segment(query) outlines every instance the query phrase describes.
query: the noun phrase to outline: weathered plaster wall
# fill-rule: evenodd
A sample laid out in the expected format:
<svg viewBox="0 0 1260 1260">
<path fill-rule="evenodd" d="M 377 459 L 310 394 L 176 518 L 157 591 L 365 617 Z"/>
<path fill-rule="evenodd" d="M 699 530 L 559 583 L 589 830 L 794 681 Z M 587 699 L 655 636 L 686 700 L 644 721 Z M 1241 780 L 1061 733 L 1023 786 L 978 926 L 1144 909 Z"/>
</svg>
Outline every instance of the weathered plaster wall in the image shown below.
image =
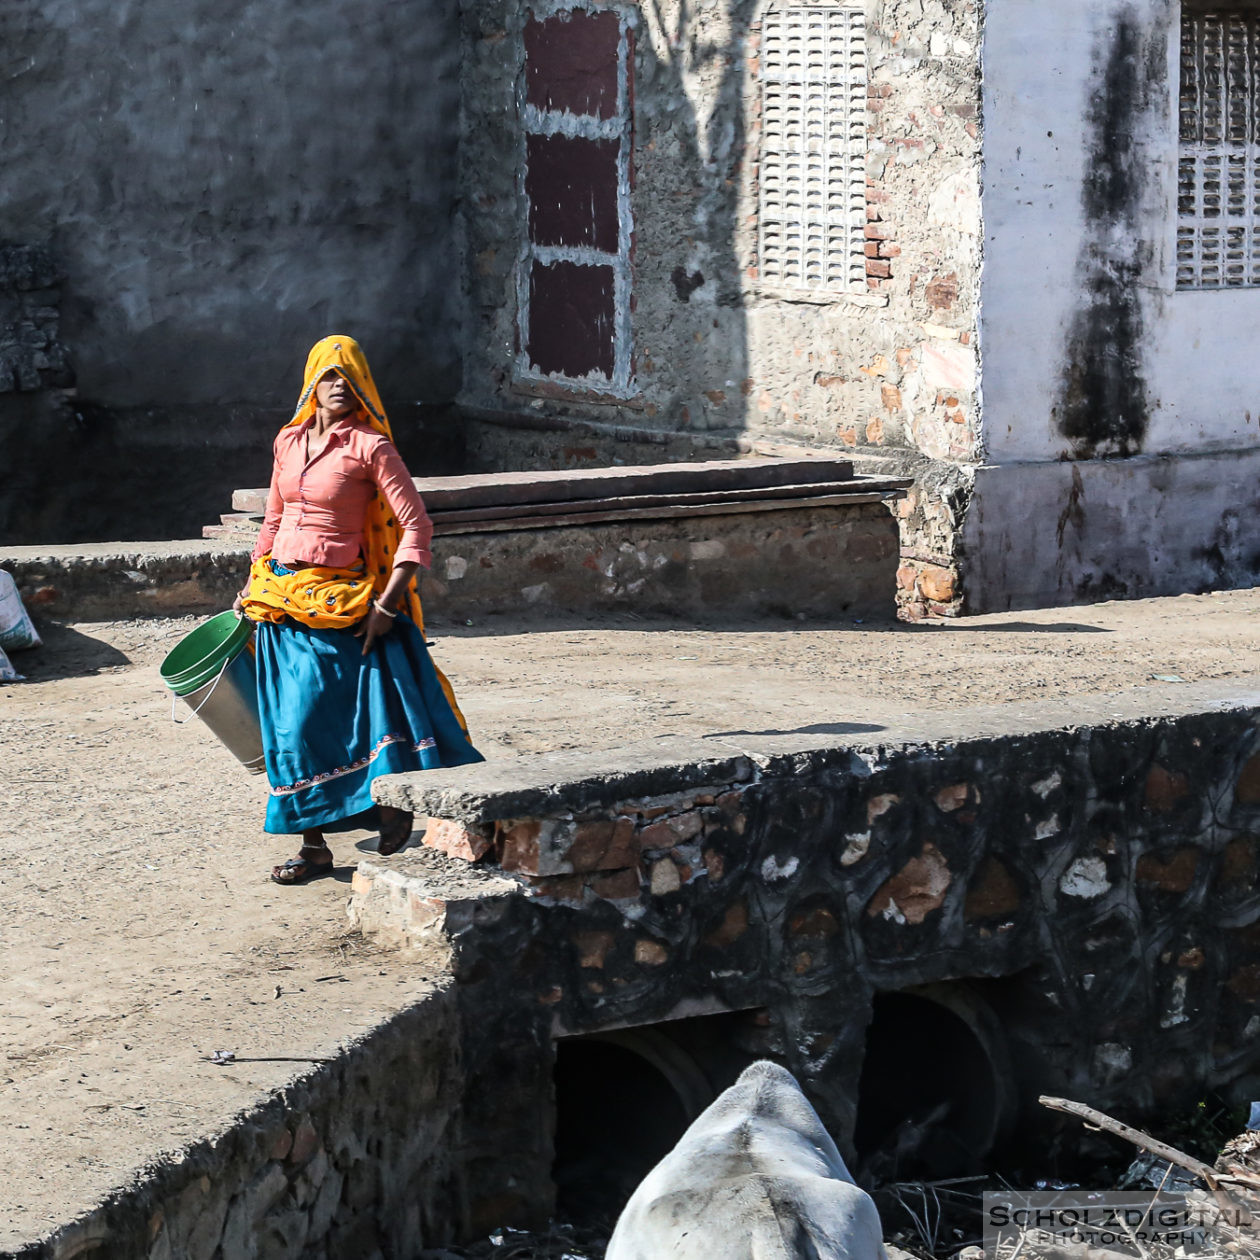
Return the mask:
<svg viewBox="0 0 1260 1260">
<path fill-rule="evenodd" d="M 1171 456 L 1140 456 L 1125 460 L 1025 463 L 976 469 L 974 497 L 960 537 L 964 577 L 969 603 L 976 611 L 1043 607 L 1114 598 L 1137 598 L 1248 586 L 1260 581 L 1260 451 Z"/>
<path fill-rule="evenodd" d="M 521 158 L 517 119 L 523 10 L 514 0 L 478 0 L 463 9 L 470 52 L 465 71 L 463 177 L 467 182 L 473 318 L 463 397 L 479 405 L 567 412 L 672 429 L 752 430 L 850 446 L 909 447 L 939 458 L 970 459 L 976 451 L 976 301 L 979 279 L 978 5 L 871 0 L 867 8 L 870 136 L 867 293 L 854 298 L 779 293 L 761 287 L 757 255 L 760 6 L 751 0 L 715 0 L 694 9 L 674 3 L 629 10 L 636 21 L 633 214 L 635 394 L 625 405 L 571 394 L 527 401 L 537 387 L 513 387 L 510 365 L 515 349 L 514 276 L 525 213 L 516 183 Z"/>
<path fill-rule="evenodd" d="M 1254 325 L 1260 313 L 1260 290 L 1175 291 L 1179 6 L 1170 0 L 1072 0 L 1052 6 L 1018 0 L 990 6 L 985 25 L 984 78 L 985 260 L 982 329 L 985 351 L 985 439 L 988 459 L 997 462 L 1253 447 L 1260 441 L 1260 407 L 1254 377 Z"/>
<path fill-rule="evenodd" d="M 453 230 L 459 51 L 454 0 L 373 7 L 350 15 L 336 3 L 107 3 L 103 0 L 12 0 L 0 8 L 0 44 L 5 52 L 4 180 L 0 198 L 0 240 L 41 246 L 60 281 L 58 347 L 65 364 L 44 383 L 78 388 L 67 406 L 58 395 L 36 411 L 5 396 L 7 342 L 30 321 L 0 309 L 0 442 L 23 437 L 22 457 L 49 482 L 71 480 L 89 510 L 95 480 L 91 466 L 65 468 L 65 447 L 94 442 L 130 452 L 142 511 L 144 475 L 153 470 L 202 494 L 210 477 L 227 490 L 256 478 L 231 473 L 234 457 L 265 463 L 277 416 L 296 398 L 305 353 L 314 340 L 339 327 L 361 339 L 388 396 L 410 402 L 448 401 L 458 385 L 461 315 L 457 241 Z M 0 531 L 22 537 L 34 498 L 17 499 L 0 487 Z M 100 478 L 101 486 L 127 464 L 121 457 Z"/>
<path fill-rule="evenodd" d="M 515 0 L 466 0 L 462 171 L 469 245 L 470 339 L 462 399 L 479 408 L 587 418 L 676 432 L 733 434 L 879 452 L 890 471 L 974 462 L 980 451 L 977 324 L 981 233 L 979 189 L 979 4 L 867 0 L 868 101 L 867 289 L 856 297 L 783 292 L 763 286 L 758 259 L 761 4 L 754 0 L 711 0 L 697 8 L 674 3 L 627 8 L 635 30 L 633 169 L 633 391 L 622 400 L 515 380 L 517 279 L 526 212 L 518 179 L 522 156 L 519 125 L 524 7 Z M 959 609 L 953 527 L 968 493 L 965 474 L 935 469 L 902 519 L 903 571 L 899 600 L 912 615 Z"/>
</svg>

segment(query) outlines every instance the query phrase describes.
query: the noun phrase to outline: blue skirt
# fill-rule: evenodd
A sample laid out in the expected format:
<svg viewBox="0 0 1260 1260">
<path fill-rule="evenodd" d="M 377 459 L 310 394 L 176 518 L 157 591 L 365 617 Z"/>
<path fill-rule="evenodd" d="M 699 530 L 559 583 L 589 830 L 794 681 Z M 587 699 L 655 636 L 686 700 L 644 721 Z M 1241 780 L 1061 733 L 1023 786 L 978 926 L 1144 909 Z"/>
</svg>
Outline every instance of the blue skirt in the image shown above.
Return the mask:
<svg viewBox="0 0 1260 1260">
<path fill-rule="evenodd" d="M 375 827 L 375 809 L 370 790 L 371 780 L 380 775 L 474 763 L 485 760 L 470 742 L 447 699 L 421 633 L 407 616 L 399 613 L 392 632 L 377 640 L 367 658 L 353 629 L 323 630 L 303 627 L 290 620 L 254 626 L 259 709 L 267 774 L 272 788 L 264 823 L 267 832 L 292 835 L 309 829 L 344 830 Z"/>
</svg>

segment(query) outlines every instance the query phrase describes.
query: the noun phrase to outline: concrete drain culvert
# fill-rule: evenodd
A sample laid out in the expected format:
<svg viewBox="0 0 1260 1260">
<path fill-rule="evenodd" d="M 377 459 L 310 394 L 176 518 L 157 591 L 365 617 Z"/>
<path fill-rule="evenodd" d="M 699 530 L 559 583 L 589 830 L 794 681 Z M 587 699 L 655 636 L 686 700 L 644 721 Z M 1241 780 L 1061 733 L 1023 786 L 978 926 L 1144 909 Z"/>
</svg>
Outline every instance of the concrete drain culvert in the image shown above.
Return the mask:
<svg viewBox="0 0 1260 1260">
<path fill-rule="evenodd" d="M 759 1055 L 740 1046 L 739 1026 L 747 1012 L 671 1021 L 660 1024 L 558 1039 L 555 1065 L 556 1117 L 554 1176 L 559 1219 L 581 1222 L 614 1218 L 647 1172 L 671 1150 L 691 1122 Z"/>
<path fill-rule="evenodd" d="M 864 1184 L 951 1178 L 984 1172 L 995 1149 L 1008 1137 L 1015 1117 L 1017 1098 L 1004 1034 L 993 1011 L 966 985 L 938 984 L 907 991 L 876 994 L 867 1035 L 854 1138 L 860 1179 Z"/>
</svg>

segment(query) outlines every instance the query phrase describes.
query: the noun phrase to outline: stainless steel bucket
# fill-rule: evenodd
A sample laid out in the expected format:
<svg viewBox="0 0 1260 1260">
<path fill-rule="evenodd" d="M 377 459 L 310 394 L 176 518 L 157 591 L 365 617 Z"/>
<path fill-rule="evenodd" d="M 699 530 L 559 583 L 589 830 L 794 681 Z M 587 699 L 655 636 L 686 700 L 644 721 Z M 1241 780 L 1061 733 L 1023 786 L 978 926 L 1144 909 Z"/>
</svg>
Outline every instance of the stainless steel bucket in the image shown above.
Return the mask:
<svg viewBox="0 0 1260 1260">
<path fill-rule="evenodd" d="M 214 679 L 182 697 L 195 714 L 245 767 L 252 775 L 266 772 L 257 703 L 256 676 L 253 652 L 247 648 L 240 651 L 228 661 Z"/>
</svg>

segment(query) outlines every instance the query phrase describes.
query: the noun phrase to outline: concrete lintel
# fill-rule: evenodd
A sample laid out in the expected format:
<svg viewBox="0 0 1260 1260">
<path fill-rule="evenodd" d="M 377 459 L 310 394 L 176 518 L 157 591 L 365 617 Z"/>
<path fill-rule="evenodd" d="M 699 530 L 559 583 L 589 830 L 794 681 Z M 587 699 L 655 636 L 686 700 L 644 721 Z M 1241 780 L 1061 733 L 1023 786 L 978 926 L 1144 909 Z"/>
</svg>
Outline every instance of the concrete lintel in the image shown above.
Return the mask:
<svg viewBox="0 0 1260 1260">
<path fill-rule="evenodd" d="M 438 818 L 472 824 L 591 811 L 633 799 L 658 797 L 715 784 L 750 781 L 755 772 L 751 760 L 732 749 L 681 737 L 668 737 L 623 748 L 593 752 L 573 751 L 547 753 L 450 769 L 383 776 L 372 784 L 375 801 Z"/>
</svg>

